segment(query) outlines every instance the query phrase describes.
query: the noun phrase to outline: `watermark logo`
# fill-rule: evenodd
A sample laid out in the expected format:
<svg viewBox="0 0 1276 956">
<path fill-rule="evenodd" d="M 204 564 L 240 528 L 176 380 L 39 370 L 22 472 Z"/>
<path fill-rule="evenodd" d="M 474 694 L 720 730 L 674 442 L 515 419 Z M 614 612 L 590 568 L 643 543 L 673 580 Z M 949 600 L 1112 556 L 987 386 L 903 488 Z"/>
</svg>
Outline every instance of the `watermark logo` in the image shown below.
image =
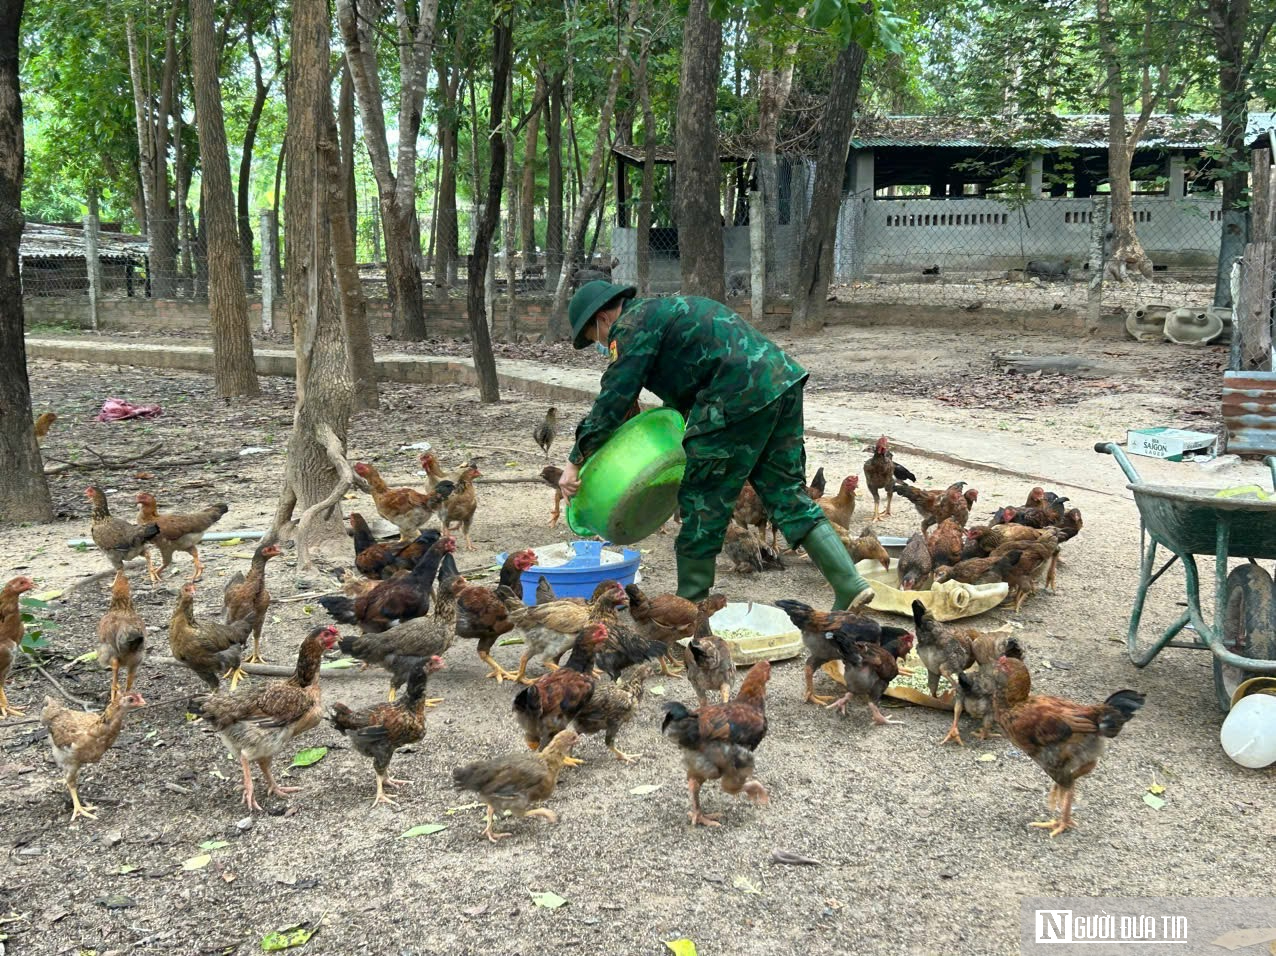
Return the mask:
<svg viewBox="0 0 1276 956">
<path fill-rule="evenodd" d="M 1276 899 L 1230 898 L 1108 898 L 1024 899 L 1021 905 L 1021 952 L 1027 956 L 1098 956 L 1135 953 L 1143 956 L 1165 953 L 1175 956 L 1223 956 L 1228 952 L 1276 952 L 1267 948 L 1276 940 Z"/>
</svg>

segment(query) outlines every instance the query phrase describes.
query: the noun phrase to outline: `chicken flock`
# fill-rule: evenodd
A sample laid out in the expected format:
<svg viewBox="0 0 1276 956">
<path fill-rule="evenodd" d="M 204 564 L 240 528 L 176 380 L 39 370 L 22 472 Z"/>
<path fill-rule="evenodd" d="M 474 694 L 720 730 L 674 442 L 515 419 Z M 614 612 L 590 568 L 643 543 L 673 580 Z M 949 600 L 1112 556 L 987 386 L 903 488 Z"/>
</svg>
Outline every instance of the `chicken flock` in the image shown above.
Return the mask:
<svg viewBox="0 0 1276 956">
<path fill-rule="evenodd" d="M 686 676 L 697 706 L 666 701 L 661 730 L 683 753 L 693 825 L 719 825 L 701 806 L 701 788 L 711 781 L 761 807 L 770 797 L 755 772 L 756 752 L 767 734 L 766 698 L 771 663 L 754 663 L 735 692 L 736 670 L 728 643 L 714 633 L 710 618 L 727 604 L 720 592 L 699 603 L 605 580 L 589 598 L 558 598 L 543 576 L 535 583 L 536 603 L 525 604 L 523 577 L 538 559 L 532 550 L 511 551 L 491 584 L 465 578 L 457 564 L 458 534 L 469 551 L 481 471 L 469 461 L 449 477 L 432 453 L 420 456 L 427 488 L 390 487 L 368 463 L 355 463 L 378 514 L 400 531 L 398 541 L 378 541 L 360 512 L 349 514 L 354 559 L 337 592 L 317 599 L 334 623 L 315 625 L 302 641 L 291 676 L 239 686 L 251 664 L 262 662 L 263 632 L 272 602 L 266 571 L 281 547 L 266 539 L 256 548 L 248 572 L 234 575 L 222 590 L 219 613 L 197 610 L 200 542 L 228 509 L 222 502 L 189 514 L 164 514 L 151 494 L 138 494 L 136 522 L 112 516 L 105 493 L 91 486 L 92 539 L 116 571 L 98 628 L 100 663 L 111 670 L 110 701 L 101 713 L 81 713 L 47 697 L 41 715 L 76 818 L 93 818 L 95 808 L 79 799 L 76 775 L 111 749 L 128 714 L 148 704 L 133 688 L 147 651 L 146 626 L 133 605 L 125 561 L 143 556 L 151 582 L 159 582 L 178 551 L 191 554 L 194 574 L 179 590 L 167 628 L 172 657 L 204 686 L 184 701 L 241 763 L 243 804 L 260 811 L 253 764 L 271 796 L 288 795 L 272 774 L 272 760 L 326 718 L 374 768 L 374 804 L 398 805 L 388 791 L 406 783 L 388 774 L 395 751 L 424 739 L 427 710 L 444 702 L 427 691 L 456 640 L 472 641 L 490 679 L 516 687 L 510 708 L 527 750 L 454 768 L 455 786 L 476 792 L 487 808 L 484 836 L 493 841 L 512 835 L 495 829 L 503 813 L 556 821 L 546 803 L 581 736 L 599 735 L 616 760 L 629 764 L 643 756 L 620 749 L 619 737 L 638 715 L 646 681 L 657 674 Z M 961 716 L 975 719 L 981 740 L 1001 732 L 1050 776 L 1051 836 L 1071 828 L 1074 783 L 1094 769 L 1106 744 L 1143 705 L 1144 695 L 1124 688 L 1097 705 L 1034 694 L 1023 645 L 1012 635 L 942 624 L 917 600 L 908 627 L 882 623 L 860 610 L 827 613 L 795 600 L 777 600 L 801 635 L 805 651 L 803 701 L 845 712 L 852 701 L 863 701 L 875 726 L 893 723 L 880 702 L 913 653 L 926 668 L 929 696 L 938 699 L 942 680 L 951 692 L 953 722 L 940 742 L 962 744 Z M 857 536 L 852 531 L 860 475 L 847 475 L 828 497 L 822 468 L 805 490 L 835 526 L 853 559 L 898 567 L 900 589 L 923 591 L 935 582 L 1006 582 L 1015 611 L 1042 586 L 1053 589 L 1061 546 L 1081 531 L 1082 515 L 1058 494 L 1033 487 L 1022 505 L 999 507 L 984 526 L 971 523 L 979 494 L 960 480 L 944 488 L 922 489 L 882 436 L 863 465 L 863 480 L 874 503 L 874 520 L 890 515 L 897 496 L 914 506 L 922 521 L 895 563 L 869 524 Z M 730 522 L 725 553 L 735 571 L 752 575 L 793 557 L 747 483 Z M 388 675 L 387 702 L 357 710 L 339 701 L 325 709 L 320 682 L 323 658 L 334 651 Z M 29 577 L 15 577 L 0 589 L 0 718 L 22 715 L 5 696 L 4 684 L 24 636 L 20 597 L 36 585 Z M 815 694 L 815 671 L 839 665 L 846 692 L 837 698 Z M 508 670 L 491 655 L 498 642 L 522 644 L 517 670 Z M 554 409 L 533 436 L 547 455 L 553 439 Z"/>
</svg>

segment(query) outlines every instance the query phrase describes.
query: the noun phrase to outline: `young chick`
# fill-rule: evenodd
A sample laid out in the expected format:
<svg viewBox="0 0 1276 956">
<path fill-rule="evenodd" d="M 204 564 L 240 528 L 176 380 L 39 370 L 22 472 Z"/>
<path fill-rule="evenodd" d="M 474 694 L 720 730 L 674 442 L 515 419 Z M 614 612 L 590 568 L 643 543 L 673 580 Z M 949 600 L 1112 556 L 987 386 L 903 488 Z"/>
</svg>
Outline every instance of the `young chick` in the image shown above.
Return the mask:
<svg viewBox="0 0 1276 956">
<path fill-rule="evenodd" d="M 632 719 L 643 697 L 645 680 L 658 671 L 655 663 L 645 663 L 626 670 L 616 681 L 599 680 L 587 705 L 575 715 L 572 726 L 582 735 L 604 732 L 604 743 L 617 759 L 625 763 L 632 763 L 641 758 L 642 754 L 629 754 L 622 751 L 616 746 L 615 740 L 621 728 Z"/>
<path fill-rule="evenodd" d="M 127 577 L 121 569 L 116 574 L 112 587 L 109 608 L 99 621 L 97 632 L 100 645 L 98 656 L 99 662 L 111 668 L 111 701 L 119 697 L 119 668 L 126 668 L 126 692 L 132 691 L 137 669 L 144 658 L 145 625 L 133 606 Z"/>
<path fill-rule="evenodd" d="M 533 437 L 548 458 L 550 450 L 556 436 L 557 409 L 551 406 L 546 412 L 544 419 L 534 430 Z"/>
<path fill-rule="evenodd" d="M 923 590 L 928 585 L 932 575 L 933 564 L 931 554 L 924 535 L 919 532 L 910 537 L 904 548 L 899 561 L 900 590 Z"/>
<path fill-rule="evenodd" d="M 536 752 L 523 751 L 458 767 L 453 770 L 454 783 L 459 789 L 476 791 L 487 807 L 485 835 L 492 843 L 513 834 L 493 832 L 497 812 L 508 810 L 516 817 L 537 816 L 551 823 L 557 823 L 557 815 L 547 808 L 528 809 L 532 803 L 545 801 L 553 793 L 560 772 L 579 736 L 574 730 L 566 729 L 557 733 L 543 750 Z"/>
<path fill-rule="evenodd" d="M 994 676 L 997 661 L 1003 656 L 1023 661 L 1023 648 L 1018 639 L 1012 636 L 981 634 L 973 640 L 973 650 L 977 665 L 975 669 L 958 673 L 958 685 L 955 696 L 953 726 L 941 744 L 952 740 L 963 746 L 958 726 L 959 719 L 963 713 L 982 721 L 976 736 L 981 740 L 1000 735 L 992 732 L 992 725 L 995 718 L 993 703 Z"/>
<path fill-rule="evenodd" d="M 929 692 L 932 697 L 937 697 L 940 678 L 945 676 L 953 687 L 957 686 L 957 675 L 975 663 L 972 631 L 955 629 L 939 623 L 920 601 L 914 600 L 912 604 L 918 655 L 927 669 Z"/>
<path fill-rule="evenodd" d="M 0 591 L 0 719 L 23 715 L 23 711 L 9 704 L 5 691 L 5 686 L 13 660 L 19 652 L 25 629 L 20 606 L 21 595 L 35 587 L 34 581 L 29 577 L 19 576 L 8 581 Z"/>
<path fill-rule="evenodd" d="M 725 641 L 713 634 L 709 619 L 726 605 L 726 598 L 719 593 L 708 597 L 699 605 L 693 638 L 684 649 L 684 662 L 688 679 L 696 693 L 701 707 L 708 703 L 708 692 L 712 690 L 720 692 L 722 703 L 728 703 L 736 668 L 731 656 L 730 649 Z"/>
<path fill-rule="evenodd" d="M 866 526 L 862 531 L 859 537 L 853 540 L 847 545 L 849 553 L 853 561 L 858 562 L 862 560 L 874 560 L 880 562 L 884 570 L 888 570 L 890 565 L 890 557 L 871 526 Z"/>
<path fill-rule="evenodd" d="M 380 704 L 355 713 L 344 703 L 335 703 L 329 719 L 335 728 L 346 736 L 356 752 L 372 760 L 376 779 L 376 795 L 371 806 L 383 803 L 398 806 L 397 802 L 385 794 L 384 786 L 399 787 L 411 781 L 388 777 L 389 766 L 396 750 L 423 739 L 428 675 L 445 668 L 442 657 L 433 656 L 426 660 L 420 661 L 408 677 L 406 695 L 392 704 Z"/>
<path fill-rule="evenodd" d="M 47 729 L 55 762 L 64 774 L 64 783 L 72 798 L 71 823 L 79 816 L 94 820 L 96 807 L 80 802 L 77 786 L 77 775 L 83 765 L 97 762 L 114 743 L 120 731 L 125 714 L 146 705 L 141 694 L 130 693 L 110 702 L 101 714 L 86 713 L 70 709 L 47 696 L 39 719 Z"/>
<path fill-rule="evenodd" d="M 111 515 L 105 493 L 97 486 L 91 486 L 84 492 L 91 503 L 92 513 L 91 538 L 116 570 L 121 570 L 125 562 L 140 555 L 145 557 L 149 573 L 154 568 L 147 545 L 161 534 L 158 523 L 137 525 Z"/>
</svg>

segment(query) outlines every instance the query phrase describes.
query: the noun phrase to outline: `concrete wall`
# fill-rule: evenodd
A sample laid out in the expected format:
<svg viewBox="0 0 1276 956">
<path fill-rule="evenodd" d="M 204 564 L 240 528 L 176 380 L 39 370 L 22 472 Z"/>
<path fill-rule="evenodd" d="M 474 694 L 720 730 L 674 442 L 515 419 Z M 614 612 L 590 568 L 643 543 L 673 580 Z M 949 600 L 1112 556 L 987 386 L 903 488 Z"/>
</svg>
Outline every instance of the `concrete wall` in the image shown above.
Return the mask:
<svg viewBox="0 0 1276 956">
<path fill-rule="evenodd" d="M 1089 242 L 1090 199 L 1047 199 L 1030 201 L 1020 210 L 991 199 L 873 199 L 862 193 L 846 196 L 841 212 L 835 275 L 842 282 L 874 272 L 914 272 L 938 263 L 945 269 L 994 270 L 1022 267 L 1028 258 L 1070 258 L 1078 265 L 1086 260 Z M 1155 263 L 1176 267 L 1214 268 L 1221 231 L 1219 200 L 1146 198 L 1134 200 L 1135 226 L 1146 251 Z"/>
<path fill-rule="evenodd" d="M 207 302 L 132 298 L 99 301 L 99 326 L 102 331 L 125 330 L 137 332 L 179 330 L 207 333 L 211 325 Z M 58 325 L 90 328 L 89 304 L 87 298 L 59 297 L 24 297 L 24 309 L 27 326 Z M 443 337 L 460 337 L 469 333 L 465 300 L 451 299 L 441 304 L 428 298 L 424 308 L 429 335 Z M 552 303 L 544 298 L 518 298 L 517 303 L 518 332 L 533 335 L 544 332 Z M 368 315 L 373 335 L 388 335 L 390 330 L 390 309 L 387 300 L 369 300 Z M 289 326 L 286 304 L 277 301 L 274 310 L 274 328 L 285 332 Z M 261 330 L 261 305 L 259 300 L 249 300 L 249 324 L 254 333 Z M 506 303 L 498 298 L 495 305 L 495 329 L 505 329 Z"/>
<path fill-rule="evenodd" d="M 613 227 L 611 243 L 612 254 L 618 261 L 612 272 L 614 281 L 632 284 L 637 284 L 637 229 Z M 675 293 L 681 289 L 680 263 L 677 255 L 653 246 L 650 259 L 651 287 L 654 295 Z M 724 275 L 739 272 L 748 273 L 750 268 L 750 245 L 749 226 L 723 227 L 724 257 Z M 777 246 L 781 256 L 780 269 L 790 268 L 796 252 L 792 243 L 793 226 L 779 226 Z"/>
</svg>

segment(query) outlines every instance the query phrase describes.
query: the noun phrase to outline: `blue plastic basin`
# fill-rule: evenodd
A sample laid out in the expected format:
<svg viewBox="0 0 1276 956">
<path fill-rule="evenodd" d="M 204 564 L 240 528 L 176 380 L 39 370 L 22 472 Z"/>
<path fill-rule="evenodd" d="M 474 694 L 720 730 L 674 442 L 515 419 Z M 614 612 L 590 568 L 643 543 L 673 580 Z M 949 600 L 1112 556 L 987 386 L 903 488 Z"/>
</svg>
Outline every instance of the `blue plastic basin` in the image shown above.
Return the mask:
<svg viewBox="0 0 1276 956">
<path fill-rule="evenodd" d="M 640 552 L 626 548 L 620 549 L 623 561 L 602 565 L 600 555 L 605 545 L 601 542 L 580 540 L 571 543 L 576 556 L 564 565 L 544 568 L 534 565 L 522 574 L 523 602 L 530 606 L 536 603 L 536 586 L 540 576 L 544 575 L 558 598 L 577 597 L 589 599 L 598 584 L 605 580 L 615 580 L 622 586 L 634 583 L 640 562 Z M 496 556 L 497 563 L 503 563 L 508 555 L 503 553 Z"/>
</svg>

